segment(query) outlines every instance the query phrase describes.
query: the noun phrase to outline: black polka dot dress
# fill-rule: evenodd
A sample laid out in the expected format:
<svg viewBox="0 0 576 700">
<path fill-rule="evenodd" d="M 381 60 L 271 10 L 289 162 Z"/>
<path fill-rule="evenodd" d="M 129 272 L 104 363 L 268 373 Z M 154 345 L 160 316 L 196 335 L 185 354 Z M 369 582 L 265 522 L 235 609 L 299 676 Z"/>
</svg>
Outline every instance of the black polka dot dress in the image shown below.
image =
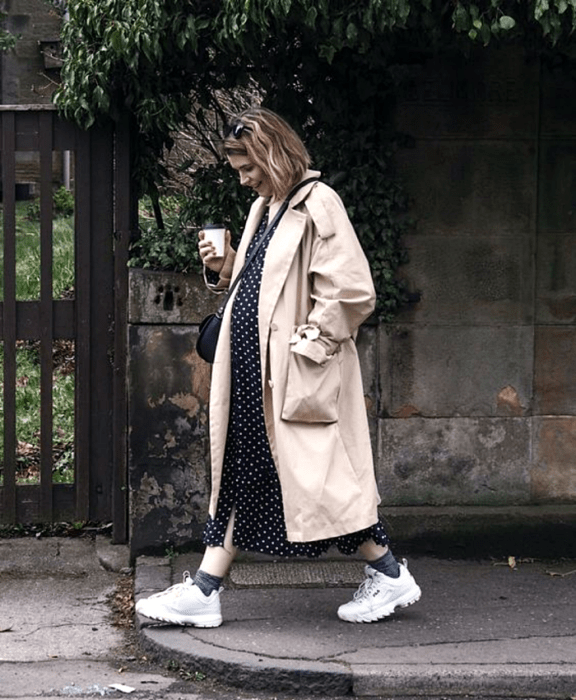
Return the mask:
<svg viewBox="0 0 576 700">
<path fill-rule="evenodd" d="M 247 256 L 262 237 L 266 236 L 240 283 L 232 308 L 231 343 L 231 358 L 232 376 L 231 403 L 222 477 L 216 516 L 208 520 L 203 537 L 205 545 L 222 546 L 228 522 L 235 506 L 233 542 L 239 549 L 281 556 L 300 556 L 317 557 L 334 545 L 343 553 L 352 555 L 360 544 L 371 539 L 382 545 L 388 544 L 388 538 L 382 524 L 378 523 L 364 530 L 330 539 L 303 543 L 287 542 L 280 483 L 269 445 L 264 419 L 258 325 L 258 301 L 261 278 L 267 247 L 276 227 L 265 233 L 269 217 L 266 213 L 247 251 Z"/>
</svg>

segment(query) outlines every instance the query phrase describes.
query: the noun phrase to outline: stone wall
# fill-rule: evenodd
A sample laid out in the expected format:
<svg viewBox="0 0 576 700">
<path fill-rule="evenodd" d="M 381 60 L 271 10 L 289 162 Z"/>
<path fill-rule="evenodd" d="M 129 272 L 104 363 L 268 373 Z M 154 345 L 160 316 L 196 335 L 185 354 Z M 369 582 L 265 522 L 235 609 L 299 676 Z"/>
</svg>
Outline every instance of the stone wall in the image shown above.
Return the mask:
<svg viewBox="0 0 576 700">
<path fill-rule="evenodd" d="M 421 302 L 401 314 L 392 334 L 381 339 L 380 479 L 385 504 L 469 505 L 572 504 L 576 502 L 576 208 L 576 126 L 574 88 L 563 76 L 515 52 L 494 50 L 481 53 L 470 62 L 432 62 L 415 71 L 412 82 L 398 108 L 397 125 L 414 136 L 414 147 L 399 154 L 399 168 L 414 199 L 416 229 L 408 239 L 411 263 L 405 273 L 411 287 L 422 292 Z"/>
<path fill-rule="evenodd" d="M 206 290 L 202 280 L 193 276 L 132 270 L 130 274 L 129 325 L 129 464 L 131 542 L 134 553 L 199 540 L 207 512 L 210 488 L 209 481 L 208 404 L 210 375 L 210 367 L 195 354 L 198 321 L 215 309 L 217 297 Z"/>
<path fill-rule="evenodd" d="M 413 136 L 413 147 L 398 154 L 398 168 L 414 201 L 415 229 L 407 238 L 411 261 L 402 272 L 411 290 L 421 293 L 421 300 L 403 311 L 393 327 L 363 326 L 358 340 L 382 502 L 381 512 L 396 543 L 433 549 L 450 543 L 454 550 L 490 554 L 507 553 L 576 555 L 576 137 L 575 86 L 559 75 L 519 54 L 490 50 L 466 61 L 433 61 L 416 70 L 397 107 L 397 126 Z M 134 551 L 197 542 L 205 516 L 209 486 L 207 444 L 209 368 L 194 354 L 197 325 L 215 299 L 191 278 L 133 271 L 131 313 L 131 426 L 132 546 Z"/>
</svg>

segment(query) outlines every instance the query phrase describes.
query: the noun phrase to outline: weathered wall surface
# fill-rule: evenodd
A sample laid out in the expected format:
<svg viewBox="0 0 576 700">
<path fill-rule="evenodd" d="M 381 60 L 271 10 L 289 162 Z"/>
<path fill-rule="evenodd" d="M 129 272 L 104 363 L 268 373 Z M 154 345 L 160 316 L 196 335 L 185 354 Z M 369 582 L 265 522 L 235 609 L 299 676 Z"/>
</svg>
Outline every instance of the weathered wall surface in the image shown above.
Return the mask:
<svg viewBox="0 0 576 700">
<path fill-rule="evenodd" d="M 432 62 L 417 70 L 398 108 L 397 125 L 414 136 L 414 147 L 401 153 L 398 166 L 414 199 L 415 230 L 408 240 L 411 262 L 404 273 L 411 287 L 422 292 L 421 302 L 401 314 L 392 334 L 381 337 L 381 417 L 379 425 L 379 477 L 385 504 L 476 505 L 563 504 L 576 503 L 576 455 L 574 431 L 576 408 L 576 121 L 574 114 L 574 88 L 558 73 L 508 50 L 483 52 L 471 62 Z"/>
<path fill-rule="evenodd" d="M 132 547 L 136 551 L 200 539 L 201 525 L 206 519 L 210 489 L 209 478 L 208 408 L 210 367 L 195 354 L 198 321 L 213 310 L 217 297 L 206 290 L 201 280 L 181 275 L 132 271 L 130 276 L 129 337 L 130 356 L 129 375 L 130 522 Z"/>
<path fill-rule="evenodd" d="M 382 513 L 395 540 L 432 544 L 445 536 L 498 548 L 500 542 L 524 544 L 543 538 L 545 551 L 565 552 L 576 543 L 576 144 L 575 89 L 566 79 L 516 53 L 485 51 L 471 61 L 433 62 L 416 70 L 397 108 L 398 127 L 414 137 L 413 147 L 399 153 L 398 168 L 414 201 L 415 228 L 407 240 L 411 261 L 402 272 L 412 290 L 421 292 L 421 300 L 402 312 L 393 328 L 363 327 L 358 340 L 382 502 Z M 205 517 L 208 491 L 207 408 L 209 369 L 193 352 L 198 323 L 216 301 L 208 293 L 174 277 L 133 271 L 131 323 L 131 483 L 133 490 L 133 550 L 166 544 L 183 544 L 198 537 Z"/>
</svg>

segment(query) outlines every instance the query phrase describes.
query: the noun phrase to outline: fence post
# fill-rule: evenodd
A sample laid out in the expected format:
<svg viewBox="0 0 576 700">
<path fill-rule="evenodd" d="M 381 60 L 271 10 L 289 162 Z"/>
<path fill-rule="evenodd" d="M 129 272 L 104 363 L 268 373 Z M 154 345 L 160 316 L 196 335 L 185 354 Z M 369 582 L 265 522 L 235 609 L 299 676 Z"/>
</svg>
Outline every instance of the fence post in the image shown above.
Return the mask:
<svg viewBox="0 0 576 700">
<path fill-rule="evenodd" d="M 132 230 L 135 225 L 135 194 L 131 175 L 132 141 L 132 130 L 129 115 L 124 114 L 116 125 L 114 141 L 114 227 L 114 262 L 115 284 L 113 394 L 113 422 L 114 426 L 113 445 L 113 494 L 112 499 L 113 539 L 114 543 L 125 543 L 129 538 L 127 511 L 128 500 L 127 475 L 127 425 L 128 411 L 127 388 L 127 320 L 128 278 L 128 253 Z"/>
</svg>

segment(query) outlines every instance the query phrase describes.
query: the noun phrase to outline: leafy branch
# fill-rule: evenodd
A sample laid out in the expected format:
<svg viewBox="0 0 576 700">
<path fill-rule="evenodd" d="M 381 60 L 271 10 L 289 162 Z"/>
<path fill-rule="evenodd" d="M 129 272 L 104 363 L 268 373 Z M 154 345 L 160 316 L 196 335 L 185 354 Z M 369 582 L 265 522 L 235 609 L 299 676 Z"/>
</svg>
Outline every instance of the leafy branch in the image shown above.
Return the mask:
<svg viewBox="0 0 576 700">
<path fill-rule="evenodd" d="M 389 126 L 402 66 L 434 53 L 515 42 L 539 53 L 553 52 L 570 63 L 576 58 L 573 37 L 576 26 L 576 0 L 312 0 L 130 0 L 68 0 L 68 19 L 63 32 L 64 62 L 61 85 L 54 98 L 64 116 L 86 127 L 128 111 L 134 119 L 136 138 L 135 170 L 140 194 L 149 194 L 156 211 L 156 221 L 144 234 L 135 258 L 151 265 L 152 249 L 162 237 L 177 238 L 173 226 L 197 225 L 216 212 L 235 221 L 242 196 L 229 184 L 217 148 L 222 126 L 238 99 L 257 99 L 284 115 L 292 125 L 297 125 L 326 179 L 334 181 L 349 210 L 372 266 L 379 294 L 379 314 L 389 321 L 405 297 L 395 273 L 406 257 L 401 240 L 406 227 L 406 197 L 393 169 L 393 155 L 400 138 Z M 177 222 L 165 226 L 160 208 L 162 190 L 171 192 L 186 184 L 189 205 L 183 202 Z M 192 255 L 183 243 L 174 254 L 180 261 Z M 169 264 L 170 252 L 162 249 L 162 264 Z M 149 233 L 149 258 L 146 262 L 144 239 Z M 174 143 L 185 144 L 184 153 L 178 154 Z"/>
</svg>

